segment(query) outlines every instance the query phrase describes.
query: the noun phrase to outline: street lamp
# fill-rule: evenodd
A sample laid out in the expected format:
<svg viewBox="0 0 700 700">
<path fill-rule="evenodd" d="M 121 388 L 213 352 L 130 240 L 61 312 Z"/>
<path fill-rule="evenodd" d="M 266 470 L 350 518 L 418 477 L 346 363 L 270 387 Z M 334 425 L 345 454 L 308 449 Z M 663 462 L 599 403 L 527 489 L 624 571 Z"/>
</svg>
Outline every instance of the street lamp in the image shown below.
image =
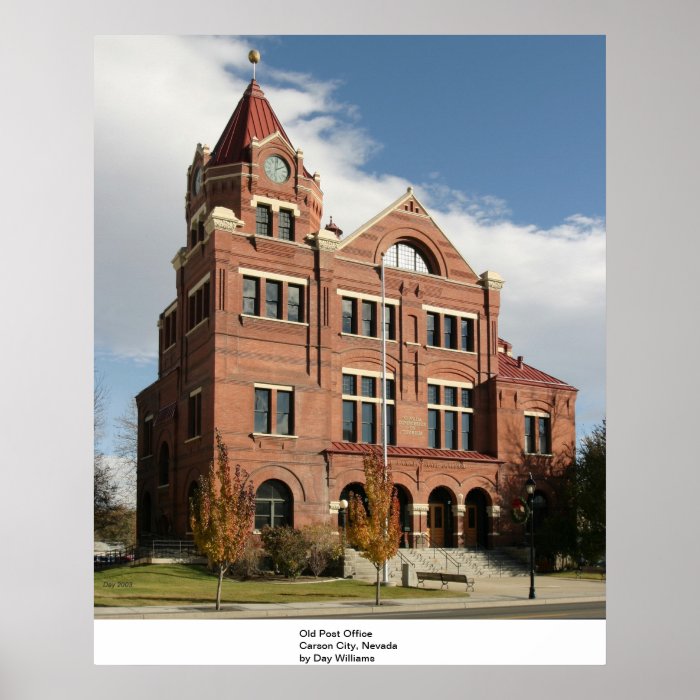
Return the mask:
<svg viewBox="0 0 700 700">
<path fill-rule="evenodd" d="M 528 495 L 528 500 L 530 524 L 530 584 L 529 599 L 535 599 L 534 572 L 534 496 L 536 484 L 530 471 L 529 477 L 526 483 L 526 491 Z"/>
<path fill-rule="evenodd" d="M 346 526 L 347 510 L 349 503 L 345 498 L 339 501 L 339 505 L 342 523 L 342 534 L 343 556 L 345 551 L 346 545 Z"/>
</svg>

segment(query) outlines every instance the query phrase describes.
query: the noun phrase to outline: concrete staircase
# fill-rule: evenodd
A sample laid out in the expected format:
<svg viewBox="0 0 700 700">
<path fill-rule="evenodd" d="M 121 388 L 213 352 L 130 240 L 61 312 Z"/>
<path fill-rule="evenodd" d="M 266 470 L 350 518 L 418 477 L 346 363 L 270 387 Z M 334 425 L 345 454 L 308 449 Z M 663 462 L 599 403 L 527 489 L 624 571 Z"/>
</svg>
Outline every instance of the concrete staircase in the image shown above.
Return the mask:
<svg viewBox="0 0 700 700">
<path fill-rule="evenodd" d="M 402 549 L 397 556 L 391 559 L 388 566 L 389 581 L 400 585 L 402 578 L 402 564 L 407 563 L 417 571 L 429 571 L 455 573 L 464 573 L 476 578 L 485 578 L 509 576 L 526 576 L 529 572 L 528 566 L 505 553 L 499 550 L 454 549 L 426 548 L 424 549 Z M 344 577 L 370 581 L 376 581 L 376 570 L 373 564 L 364 558 L 354 549 L 349 548 L 345 550 Z"/>
</svg>

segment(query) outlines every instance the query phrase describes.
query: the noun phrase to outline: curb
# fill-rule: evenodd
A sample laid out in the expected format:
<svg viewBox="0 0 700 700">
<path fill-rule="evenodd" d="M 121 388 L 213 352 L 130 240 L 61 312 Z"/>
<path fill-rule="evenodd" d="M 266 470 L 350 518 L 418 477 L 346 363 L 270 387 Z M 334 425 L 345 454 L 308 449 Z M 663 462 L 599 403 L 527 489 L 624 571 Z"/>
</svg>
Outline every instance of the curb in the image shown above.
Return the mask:
<svg viewBox="0 0 700 700">
<path fill-rule="evenodd" d="M 356 606 L 277 609 L 204 611 L 200 610 L 182 611 L 166 610 L 159 612 L 157 608 L 152 611 L 124 612 L 117 608 L 95 610 L 95 620 L 116 619 L 213 619 L 265 619 L 306 617 L 316 615 L 344 616 L 365 613 L 370 617 L 376 614 L 388 612 L 401 612 L 433 611 L 525 606 L 532 604 L 531 600 L 515 599 L 517 600 L 467 601 L 456 601 L 439 603 L 391 604 L 378 607 L 374 605 L 370 607 Z M 579 596 L 579 597 L 536 599 L 536 604 L 542 605 L 593 602 L 606 602 L 605 596 Z"/>
</svg>

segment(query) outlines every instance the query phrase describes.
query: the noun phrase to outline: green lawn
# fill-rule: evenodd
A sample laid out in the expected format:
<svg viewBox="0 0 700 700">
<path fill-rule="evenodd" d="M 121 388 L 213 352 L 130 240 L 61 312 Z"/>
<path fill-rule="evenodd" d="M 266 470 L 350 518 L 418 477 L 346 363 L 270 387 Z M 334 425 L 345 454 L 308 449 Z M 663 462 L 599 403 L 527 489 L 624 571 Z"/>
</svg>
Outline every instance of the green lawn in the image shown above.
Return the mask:
<svg viewBox="0 0 700 700">
<path fill-rule="evenodd" d="M 182 605 L 215 603 L 217 578 L 203 566 L 178 564 L 149 565 L 117 567 L 94 574 L 94 603 L 96 607 L 115 606 Z M 264 603 L 331 602 L 374 599 L 376 587 L 373 583 L 352 580 L 310 581 L 273 580 L 237 581 L 226 578 L 222 586 L 222 603 Z M 382 587 L 381 595 L 382 599 L 417 598 L 443 598 L 467 595 L 460 585 L 446 591 L 396 586 Z"/>
<path fill-rule="evenodd" d="M 538 574 L 538 576 L 544 576 L 562 578 L 566 578 L 584 580 L 605 580 L 605 576 L 601 576 L 601 573 L 587 572 L 582 572 L 578 575 L 576 571 L 573 570 L 569 571 L 552 572 L 544 574 Z"/>
</svg>

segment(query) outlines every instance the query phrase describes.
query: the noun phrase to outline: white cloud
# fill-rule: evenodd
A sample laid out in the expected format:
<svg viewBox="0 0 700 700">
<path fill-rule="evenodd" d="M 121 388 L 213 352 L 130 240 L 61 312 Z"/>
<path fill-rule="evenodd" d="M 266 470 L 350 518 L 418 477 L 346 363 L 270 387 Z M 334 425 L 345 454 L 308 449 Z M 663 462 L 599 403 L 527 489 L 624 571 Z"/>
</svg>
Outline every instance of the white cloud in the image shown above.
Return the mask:
<svg viewBox="0 0 700 700">
<path fill-rule="evenodd" d="M 159 312 L 175 297 L 174 273 L 168 261 L 185 242 L 184 197 L 187 170 L 198 142 L 214 145 L 251 77 L 247 44 L 232 38 L 104 37 L 96 40 L 95 97 L 96 345 L 99 351 L 140 359 L 155 357 L 157 342 L 155 323 Z M 348 234 L 378 213 L 413 184 L 420 199 L 476 272 L 496 270 L 507 280 L 502 296 L 501 335 L 514 343 L 514 350 L 533 364 L 600 397 L 591 410 L 603 411 L 605 244 L 603 222 L 578 212 L 548 230 L 511 223 L 507 203 L 496 195 L 478 196 L 453 190 L 437 172 L 427 173 L 425 183 L 411 183 L 397 174 L 365 171 L 364 166 L 380 146 L 361 126 L 356 106 L 339 104 L 334 95 L 337 83 L 267 67 L 263 88 L 295 147 L 303 148 L 307 169 L 320 172 L 325 203 L 324 220 L 332 218 Z"/>
</svg>

